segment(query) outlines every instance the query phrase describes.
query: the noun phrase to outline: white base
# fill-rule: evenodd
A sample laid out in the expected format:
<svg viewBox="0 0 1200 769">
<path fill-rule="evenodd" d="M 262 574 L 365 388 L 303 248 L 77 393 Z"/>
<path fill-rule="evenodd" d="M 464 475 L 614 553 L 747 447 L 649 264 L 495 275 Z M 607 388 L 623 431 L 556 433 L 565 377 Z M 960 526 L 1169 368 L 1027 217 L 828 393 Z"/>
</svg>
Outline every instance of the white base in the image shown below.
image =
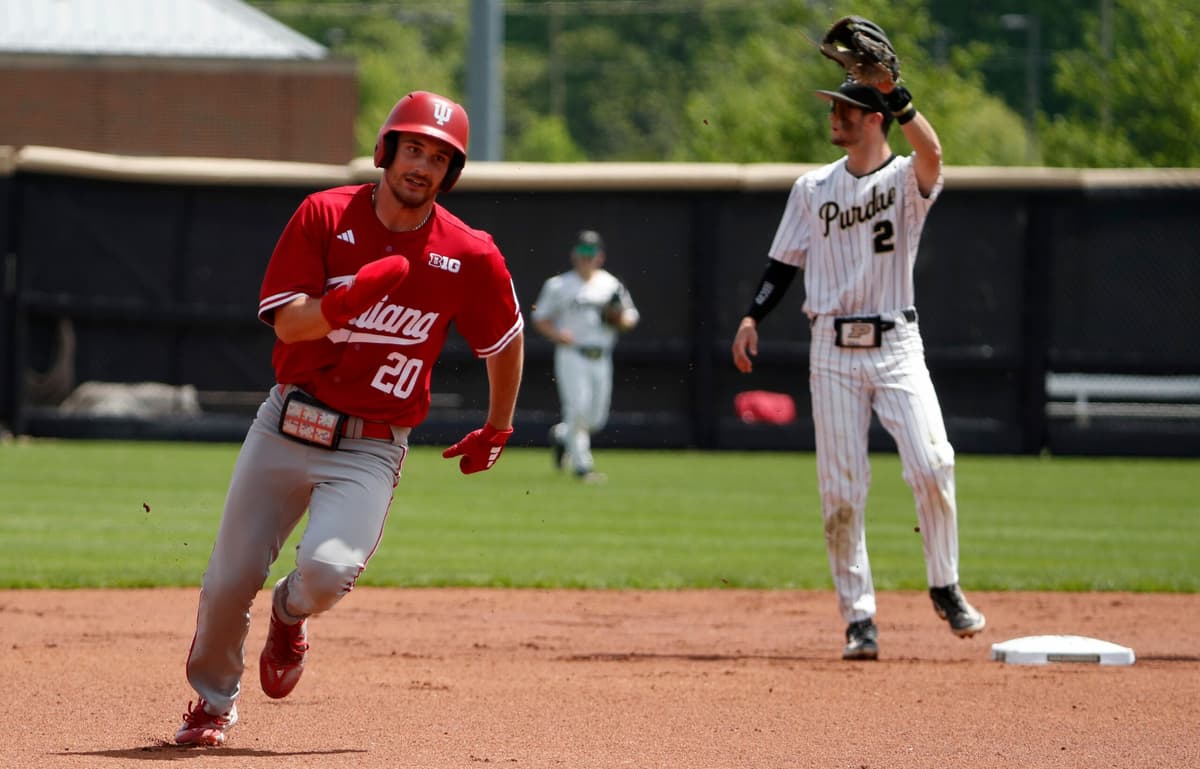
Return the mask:
<svg viewBox="0 0 1200 769">
<path fill-rule="evenodd" d="M 1043 635 L 1017 638 L 991 645 L 991 659 L 1012 664 L 1037 665 L 1060 662 L 1087 663 L 1106 665 L 1133 665 L 1135 658 L 1133 649 L 1098 639 L 1071 635 Z"/>
</svg>

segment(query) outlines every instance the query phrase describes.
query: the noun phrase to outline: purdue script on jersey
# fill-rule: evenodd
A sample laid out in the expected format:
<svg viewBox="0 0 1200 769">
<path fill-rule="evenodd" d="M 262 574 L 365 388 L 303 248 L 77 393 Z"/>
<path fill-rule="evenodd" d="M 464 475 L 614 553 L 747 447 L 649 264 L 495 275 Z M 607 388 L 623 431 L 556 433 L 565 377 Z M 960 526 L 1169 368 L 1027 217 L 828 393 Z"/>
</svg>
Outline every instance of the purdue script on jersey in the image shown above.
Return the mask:
<svg viewBox="0 0 1200 769">
<path fill-rule="evenodd" d="M 893 187 L 887 190 L 886 194 L 880 193 L 878 188 L 873 188 L 871 200 L 864 206 L 855 205 L 843 211 L 837 201 L 828 201 L 822 204 L 818 210 L 818 216 L 824 223 L 824 237 L 829 235 L 831 222 L 837 221 L 840 229 L 845 230 L 857 224 L 868 222 L 878 214 L 894 206 L 897 190 Z"/>
</svg>

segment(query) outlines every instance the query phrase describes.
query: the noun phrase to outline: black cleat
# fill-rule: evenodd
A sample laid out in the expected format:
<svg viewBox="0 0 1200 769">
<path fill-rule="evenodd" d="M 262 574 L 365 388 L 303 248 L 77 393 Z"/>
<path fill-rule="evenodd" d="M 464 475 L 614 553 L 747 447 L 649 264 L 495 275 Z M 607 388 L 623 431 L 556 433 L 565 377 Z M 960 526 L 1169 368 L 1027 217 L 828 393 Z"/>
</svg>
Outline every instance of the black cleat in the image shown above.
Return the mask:
<svg viewBox="0 0 1200 769">
<path fill-rule="evenodd" d="M 935 610 L 939 617 L 947 621 L 953 633 L 960 637 L 970 637 L 983 630 L 987 624 L 983 614 L 970 605 L 965 598 L 958 584 L 953 584 L 948 586 L 931 588 L 929 592 Z"/>
<path fill-rule="evenodd" d="M 843 651 L 843 660 L 876 660 L 878 656 L 878 629 L 871 618 L 850 623 L 846 630 L 846 645 Z"/>
</svg>

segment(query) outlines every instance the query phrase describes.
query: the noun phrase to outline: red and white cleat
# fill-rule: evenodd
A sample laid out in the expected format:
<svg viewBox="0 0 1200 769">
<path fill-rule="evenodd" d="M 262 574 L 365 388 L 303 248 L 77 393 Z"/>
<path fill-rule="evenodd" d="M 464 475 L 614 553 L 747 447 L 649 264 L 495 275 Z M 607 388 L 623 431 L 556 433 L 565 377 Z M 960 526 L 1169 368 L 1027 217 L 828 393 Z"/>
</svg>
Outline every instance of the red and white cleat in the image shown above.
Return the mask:
<svg viewBox="0 0 1200 769">
<path fill-rule="evenodd" d="M 277 699 L 286 697 L 296 686 L 303 671 L 308 647 L 306 628 L 307 618 L 296 625 L 287 625 L 277 619 L 274 612 L 272 614 L 267 639 L 260 657 L 260 682 L 263 690 L 269 697 Z"/>
<path fill-rule="evenodd" d="M 207 712 L 207 702 L 201 698 L 194 706 L 189 701 L 189 711 L 183 715 L 183 722 L 175 734 L 175 742 L 180 745 L 217 746 L 224 744 L 227 732 L 238 720 L 236 705 L 232 706 L 227 713 L 216 715 Z"/>
</svg>

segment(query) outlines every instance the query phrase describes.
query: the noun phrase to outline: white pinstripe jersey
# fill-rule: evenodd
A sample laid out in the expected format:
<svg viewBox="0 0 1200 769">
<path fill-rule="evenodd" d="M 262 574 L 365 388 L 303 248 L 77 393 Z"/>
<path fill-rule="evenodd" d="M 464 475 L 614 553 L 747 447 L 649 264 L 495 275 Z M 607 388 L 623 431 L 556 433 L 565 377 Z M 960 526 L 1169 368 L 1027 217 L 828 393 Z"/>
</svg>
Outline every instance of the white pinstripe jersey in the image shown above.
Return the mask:
<svg viewBox="0 0 1200 769">
<path fill-rule="evenodd" d="M 914 305 L 913 269 L 925 220 L 944 183 L 940 175 L 929 197 L 923 197 L 919 192 L 912 156 L 895 156 L 881 168 L 860 178 L 846 170 L 846 157 L 801 176 L 794 184 L 769 253 L 770 258 L 804 269 L 806 296 L 803 308 L 808 315 L 848 315 L 888 313 Z"/>
</svg>

